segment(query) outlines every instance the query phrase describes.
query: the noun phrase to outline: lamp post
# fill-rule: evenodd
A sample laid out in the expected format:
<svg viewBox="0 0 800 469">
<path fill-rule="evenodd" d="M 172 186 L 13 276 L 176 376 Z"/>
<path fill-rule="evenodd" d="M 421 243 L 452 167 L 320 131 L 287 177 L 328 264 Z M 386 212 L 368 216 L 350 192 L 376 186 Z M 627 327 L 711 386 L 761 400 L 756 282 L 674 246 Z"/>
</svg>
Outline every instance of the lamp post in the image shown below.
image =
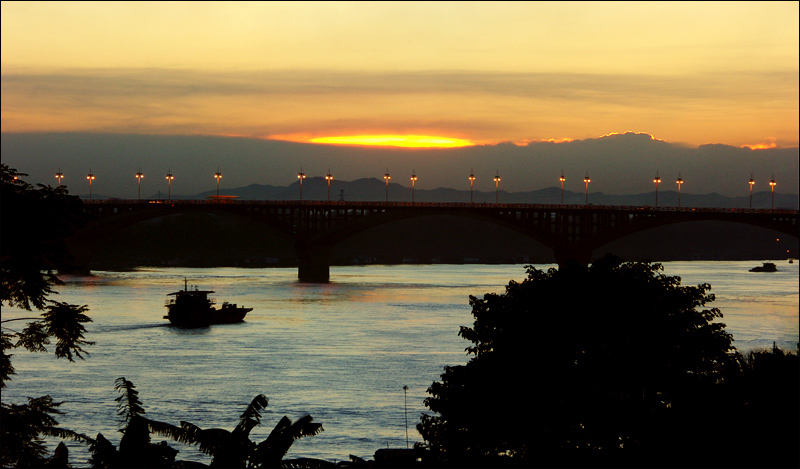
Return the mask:
<svg viewBox="0 0 800 469">
<path fill-rule="evenodd" d="M 473 186 L 475 178 L 473 169 L 471 169 L 471 172 L 469 178 L 468 178 L 470 182 L 470 202 L 472 205 L 473 201 Z"/>
<path fill-rule="evenodd" d="M 326 173 L 325 179 L 327 180 L 328 190 L 328 200 L 330 203 L 330 193 L 331 181 L 334 180 L 329 168 L 327 175 Z"/>
<path fill-rule="evenodd" d="M 496 203 L 499 203 L 499 181 L 500 183 L 501 179 L 499 176 L 499 170 L 496 170 L 496 175 L 493 180 L 496 184 Z"/>
<path fill-rule="evenodd" d="M 656 185 L 655 200 L 655 206 L 657 209 L 658 205 L 658 188 L 661 181 L 660 177 L 658 175 L 658 171 L 655 177 L 654 177 L 653 181 Z"/>
<path fill-rule="evenodd" d="M 410 179 L 411 179 L 412 185 L 412 205 L 414 204 L 415 200 L 414 194 L 415 192 L 415 183 L 417 179 L 417 177 L 415 174 L 415 170 L 412 169 L 412 175 Z"/>
<path fill-rule="evenodd" d="M 388 204 L 388 191 L 389 181 L 391 178 L 387 168 L 384 178 L 386 182 L 386 201 Z"/>
<path fill-rule="evenodd" d="M 683 180 L 681 177 L 680 172 L 679 175 L 676 181 L 676 182 L 678 185 L 678 190 L 679 194 L 678 201 L 678 207 L 681 207 L 681 187 L 684 181 Z"/>
<path fill-rule="evenodd" d="M 300 199 L 302 202 L 303 198 L 302 191 L 303 181 L 306 177 L 305 173 L 303 171 L 302 166 L 301 169 L 297 176 L 300 182 Z"/>
<path fill-rule="evenodd" d="M 174 178 L 173 174 L 172 174 L 170 169 L 168 169 L 168 172 L 166 176 L 166 180 L 168 181 L 168 202 L 171 202 L 171 183 Z"/>
<path fill-rule="evenodd" d="M 222 174 L 219 170 L 219 166 L 217 170 L 217 171 L 214 175 L 215 180 L 216 178 L 217 190 L 217 194 L 218 198 L 220 194 L 219 191 L 219 187 L 220 179 L 222 178 Z"/>
<path fill-rule="evenodd" d="M 565 204 L 564 203 L 564 184 L 566 179 L 565 178 L 562 169 L 562 173 L 559 179 L 561 184 L 561 205 Z"/>
<path fill-rule="evenodd" d="M 139 167 L 139 171 L 136 173 L 135 177 L 137 178 L 138 186 L 138 193 L 137 200 L 141 199 L 140 194 L 141 196 L 141 180 L 144 176 Z"/>
<path fill-rule="evenodd" d="M 87 178 L 89 182 L 89 200 L 93 199 L 92 198 L 92 183 L 95 178 L 90 168 L 89 174 L 88 172 Z"/>
<path fill-rule="evenodd" d="M 404 407 L 405 423 L 406 441 L 407 449 L 409 449 L 408 434 L 408 429 L 407 408 L 407 391 L 408 387 L 405 385 L 403 386 L 404 394 Z"/>
<path fill-rule="evenodd" d="M 59 167 L 59 171 L 55 174 L 55 176 L 58 180 L 58 186 L 62 185 L 61 184 L 61 180 L 62 180 L 64 176 Z"/>
<path fill-rule="evenodd" d="M 769 183 L 770 187 L 771 185 L 772 198 L 771 209 L 774 210 L 774 189 L 777 184 L 774 178 L 774 173 Z"/>
<path fill-rule="evenodd" d="M 588 185 L 591 181 L 588 175 L 588 171 L 584 179 L 585 185 L 585 205 L 588 205 Z"/>
<path fill-rule="evenodd" d="M 750 199 L 749 208 L 752 209 L 752 197 L 754 181 L 752 173 L 751 172 L 751 176 L 749 180 L 750 194 Z"/>
</svg>

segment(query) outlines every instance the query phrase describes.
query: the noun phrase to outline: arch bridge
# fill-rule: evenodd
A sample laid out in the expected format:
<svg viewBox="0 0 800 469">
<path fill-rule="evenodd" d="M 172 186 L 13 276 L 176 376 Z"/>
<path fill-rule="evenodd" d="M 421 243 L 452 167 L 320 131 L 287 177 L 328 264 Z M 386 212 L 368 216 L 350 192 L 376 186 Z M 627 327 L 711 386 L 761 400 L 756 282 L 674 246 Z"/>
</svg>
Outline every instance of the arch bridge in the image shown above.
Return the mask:
<svg viewBox="0 0 800 469">
<path fill-rule="evenodd" d="M 112 200 L 84 201 L 84 210 L 92 220 L 86 228 L 96 235 L 107 234 L 141 221 L 166 215 L 196 211 L 209 212 L 227 212 L 258 220 L 293 239 L 299 267 L 298 276 L 301 281 L 328 282 L 330 277 L 330 261 L 333 248 L 338 242 L 365 230 L 389 222 L 416 217 L 454 215 L 495 223 L 523 233 L 552 248 L 560 269 L 573 262 L 588 266 L 594 250 L 614 240 L 639 231 L 674 223 L 711 220 L 744 223 L 774 230 L 797 237 L 800 232 L 800 212 L 793 210 L 651 207 L 579 205 L 370 202 L 191 200 L 160 201 Z"/>
</svg>

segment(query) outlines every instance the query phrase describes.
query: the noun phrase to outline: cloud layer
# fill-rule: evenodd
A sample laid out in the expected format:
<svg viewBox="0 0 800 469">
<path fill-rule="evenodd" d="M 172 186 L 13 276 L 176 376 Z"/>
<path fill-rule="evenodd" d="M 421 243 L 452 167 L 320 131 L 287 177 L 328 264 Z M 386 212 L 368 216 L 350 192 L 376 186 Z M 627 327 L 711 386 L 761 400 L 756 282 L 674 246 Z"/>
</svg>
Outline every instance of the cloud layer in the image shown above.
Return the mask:
<svg viewBox="0 0 800 469">
<path fill-rule="evenodd" d="M 288 185 L 295 181 L 301 166 L 308 177 L 323 176 L 330 170 L 336 179 L 349 181 L 361 178 L 381 178 L 388 167 L 393 182 L 409 186 L 412 171 L 416 172 L 418 189 L 452 188 L 468 190 L 470 170 L 476 174 L 475 190 L 494 191 L 493 175 L 500 172 L 502 189 L 517 192 L 558 186 L 562 169 L 566 177 L 565 190 L 584 191 L 583 178 L 587 172 L 591 176 L 590 191 L 614 194 L 634 194 L 655 190 L 653 179 L 657 172 L 662 179 L 661 190 L 675 190 L 678 173 L 684 179 L 683 192 L 694 194 L 718 193 L 732 197 L 748 195 L 750 173 L 756 180 L 755 191 L 769 190 L 768 181 L 774 174 L 778 192 L 798 194 L 799 148 L 753 150 L 717 144 L 691 147 L 652 138 L 649 134 L 626 133 L 566 142 L 532 142 L 526 145 L 503 144 L 447 149 L 396 149 L 305 144 L 257 139 L 225 137 L 62 133 L 50 134 L 19 134 L 3 133 L 2 138 L 3 162 L 30 175 L 30 182 L 55 184 L 54 174 L 60 168 L 65 175 L 64 182 L 74 194 L 88 192 L 86 175 L 90 167 L 97 178 L 93 184 L 93 193 L 126 198 L 135 198 L 137 186 L 134 175 L 139 168 L 146 174 L 141 186 L 143 195 L 166 190 L 165 174 L 169 169 L 176 176 L 171 189 L 176 194 L 194 194 L 215 188 L 214 174 L 218 166 L 223 174 L 222 187 L 241 187 L 253 184 Z"/>
<path fill-rule="evenodd" d="M 438 135 L 489 143 L 570 138 L 583 139 L 617 131 L 646 131 L 666 140 L 693 144 L 722 143 L 738 146 L 774 142 L 779 148 L 798 145 L 798 74 L 794 71 L 763 73 L 756 72 L 714 73 L 687 76 L 550 73 L 503 73 L 440 71 L 380 73 L 315 70 L 236 72 L 158 69 L 101 69 L 38 73 L 4 68 L 2 75 L 2 117 L 0 124 L 3 132 L 106 132 L 111 133 L 232 135 L 263 138 L 290 135 L 296 139 L 358 134 L 411 134 Z"/>
</svg>

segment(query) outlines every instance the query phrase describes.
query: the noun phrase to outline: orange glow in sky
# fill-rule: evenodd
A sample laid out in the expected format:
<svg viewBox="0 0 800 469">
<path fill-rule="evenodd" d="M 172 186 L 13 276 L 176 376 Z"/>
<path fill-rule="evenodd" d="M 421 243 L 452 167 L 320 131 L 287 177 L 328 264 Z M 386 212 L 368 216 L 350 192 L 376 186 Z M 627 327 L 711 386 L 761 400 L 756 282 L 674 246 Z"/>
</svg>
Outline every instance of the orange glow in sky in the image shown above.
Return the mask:
<svg viewBox="0 0 800 469">
<path fill-rule="evenodd" d="M 742 148 L 749 148 L 752 150 L 760 150 L 773 148 L 777 147 L 776 139 L 772 138 L 768 138 L 769 141 L 760 143 L 752 144 L 748 144 L 742 145 Z"/>
<path fill-rule="evenodd" d="M 313 138 L 308 141 L 312 143 L 347 145 L 384 146 L 391 147 L 418 148 L 452 148 L 470 146 L 476 145 L 470 140 L 446 137 L 421 135 L 356 135 L 354 136 L 337 136 Z"/>
<path fill-rule="evenodd" d="M 70 132 L 133 134 L 228 135 L 344 145 L 420 148 L 453 148 L 502 143 L 562 142 L 631 129 L 688 145 L 722 144 L 743 147 L 774 136 L 776 149 L 798 147 L 798 109 L 800 2 L 295 2 L 202 2 L 122 2 L 0 2 L 0 104 L 0 130 L 4 133 Z M 722 14 L 725 21 L 707 21 Z"/>
</svg>

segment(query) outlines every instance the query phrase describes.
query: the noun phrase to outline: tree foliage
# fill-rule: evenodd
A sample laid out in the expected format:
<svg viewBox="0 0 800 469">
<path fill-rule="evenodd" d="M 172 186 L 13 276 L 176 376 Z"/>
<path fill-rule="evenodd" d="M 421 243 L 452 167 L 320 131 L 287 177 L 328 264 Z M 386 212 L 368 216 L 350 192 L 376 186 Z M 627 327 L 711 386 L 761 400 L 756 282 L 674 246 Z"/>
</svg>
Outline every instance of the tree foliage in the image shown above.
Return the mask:
<svg viewBox="0 0 800 469">
<path fill-rule="evenodd" d="M 322 425 L 314 422 L 310 415 L 303 416 L 294 423 L 284 415 L 265 440 L 257 444 L 250 440 L 249 435 L 251 430 L 260 423 L 260 411 L 267 407 L 268 401 L 265 396 L 259 395 L 254 398 L 241 415 L 239 422 L 233 431 L 218 428 L 204 429 L 185 421 L 181 421 L 181 432 L 166 433 L 178 441 L 197 445 L 201 451 L 212 456 L 211 467 L 248 468 L 259 468 L 280 467 L 282 460 L 296 439 L 313 436 L 323 431 Z"/>
<path fill-rule="evenodd" d="M 35 188 L 20 178 L 26 175 L 0 163 L 1 218 L 2 242 L 0 253 L 0 305 L 44 311 L 40 317 L 3 319 L 0 324 L 0 388 L 6 387 L 6 383 L 15 372 L 8 350 L 21 347 L 33 352 L 46 352 L 52 338 L 56 339 L 55 356 L 73 361 L 73 357 L 83 358 L 86 352 L 83 347 L 93 343 L 84 339 L 85 328 L 83 324 L 91 321 L 86 314 L 87 307 L 52 301 L 47 297 L 55 292 L 52 287 L 62 284 L 55 274 L 55 270 L 71 266 L 63 242 L 82 217 L 81 202 L 77 197 L 69 196 L 65 187 L 54 188 L 42 185 Z M 49 395 L 37 398 L 30 398 L 27 404 L 0 403 L 2 414 L 2 452 L 0 456 L 3 466 L 45 466 L 66 459 L 66 446 L 60 445 L 53 461 L 47 458 L 42 436 L 51 436 L 88 442 L 84 435 L 59 427 L 54 416 L 61 413 L 57 408 L 62 404 L 54 402 Z M 15 321 L 31 321 L 19 331 L 14 328 Z"/>
<path fill-rule="evenodd" d="M 51 337 L 56 339 L 55 356 L 73 361 L 73 355 L 81 359 L 86 352 L 82 347 L 93 343 L 84 339 L 85 328 L 83 324 L 92 320 L 86 315 L 87 307 L 49 300 L 47 296 L 57 293 L 51 288 L 62 283 L 55 275 L 55 269 L 70 267 L 64 241 L 82 217 L 81 203 L 78 197 L 68 195 L 65 186 L 54 188 L 40 184 L 37 189 L 20 178 L 26 175 L 0 163 L 0 189 L 2 193 L 2 246 L 0 256 L 0 305 L 45 311 L 40 318 L 15 318 L 0 321 L 0 389 L 14 372 L 8 350 L 19 347 L 35 352 L 45 352 Z M 10 323 L 14 321 L 32 321 L 20 331 L 13 329 Z"/>
<path fill-rule="evenodd" d="M 166 423 L 153 420 L 144 417 L 145 411 L 134 384 L 125 378 L 120 376 L 115 382 L 115 389 L 119 395 L 116 399 L 121 437 L 118 449 L 99 432 L 94 440 L 89 441 L 89 446 L 92 457 L 90 461 L 93 468 L 162 468 L 173 467 L 178 450 L 173 449 L 164 441 L 157 444 L 152 443 L 150 435 L 154 428 L 167 432 L 169 428 L 175 431 L 176 427 Z"/>
<path fill-rule="evenodd" d="M 178 426 L 144 417 L 145 411 L 132 382 L 120 376 L 114 384 L 119 395 L 116 399 L 122 435 L 118 449 L 101 434 L 94 439 L 89 439 L 92 467 L 100 468 L 151 467 L 178 467 L 186 462 L 175 460 L 178 451 L 168 446 L 165 440 L 158 444 L 151 443 L 151 434 L 165 436 L 178 442 L 197 446 L 200 451 L 212 457 L 211 467 L 238 468 L 257 468 L 280 467 L 281 461 L 296 439 L 317 434 L 323 430 L 321 424 L 314 423 L 312 417 L 305 416 L 293 423 L 285 416 L 280 420 L 267 439 L 258 444 L 250 440 L 249 436 L 252 429 L 261 424 L 261 412 L 268 406 L 268 399 L 263 395 L 257 395 L 239 416 L 239 421 L 232 431 L 219 428 L 204 429 L 190 422 L 182 421 Z"/>
<path fill-rule="evenodd" d="M 0 248 L 0 304 L 19 307 L 27 310 L 44 308 L 47 296 L 54 293 L 53 287 L 61 284 L 55 273 L 59 269 L 66 269 L 74 267 L 65 247 L 65 241 L 84 218 L 79 197 L 68 195 L 66 186 L 52 187 L 40 184 L 36 187 L 25 182 L 22 177 L 27 175 L 0 163 L 0 192 L 2 203 L 1 218 L 2 244 Z"/>
<path fill-rule="evenodd" d="M 499 464 L 513 461 L 531 465 L 598 465 L 633 461 L 664 434 L 664 425 L 701 408 L 700 404 L 713 399 L 714 386 L 723 382 L 726 370 L 731 367 L 732 338 L 717 320 L 723 317 L 717 308 L 706 308 L 715 299 L 708 284 L 682 287 L 679 277 L 665 276 L 661 265 L 641 262 L 626 263 L 609 255 L 587 268 L 542 271 L 528 265 L 526 280 L 508 283 L 504 294 L 486 294 L 483 298 L 469 297 L 475 319 L 473 327 L 462 327 L 459 334 L 472 344 L 465 349 L 471 357 L 466 365 L 446 367 L 441 382 L 432 383 L 425 405 L 437 415 L 424 415 L 418 428 L 433 452 L 454 464 Z"/>
<path fill-rule="evenodd" d="M 48 461 L 47 453 L 43 437 L 48 436 L 87 443 L 92 440 L 85 435 L 65 429 L 59 427 L 57 421 L 54 416 L 62 413 L 58 408 L 62 403 L 54 402 L 49 395 L 37 398 L 28 398 L 28 403 L 21 405 L 0 403 L 0 421 L 2 421 L 2 432 L 0 458 L 3 467 L 39 467 L 46 466 Z"/>
</svg>

